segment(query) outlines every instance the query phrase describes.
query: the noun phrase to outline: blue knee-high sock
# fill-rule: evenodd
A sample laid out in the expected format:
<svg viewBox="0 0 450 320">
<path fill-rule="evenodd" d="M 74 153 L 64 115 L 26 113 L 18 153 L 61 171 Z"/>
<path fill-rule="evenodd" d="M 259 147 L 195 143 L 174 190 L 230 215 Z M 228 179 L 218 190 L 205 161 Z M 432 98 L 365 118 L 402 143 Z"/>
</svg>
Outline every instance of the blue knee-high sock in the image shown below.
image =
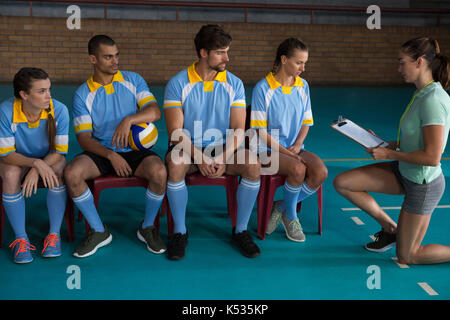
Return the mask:
<svg viewBox="0 0 450 320">
<path fill-rule="evenodd" d="M 28 239 L 25 229 L 25 200 L 22 194 L 22 189 L 18 193 L 14 194 L 10 194 L 2 193 L 2 199 L 4 208 L 9 221 L 15 234 L 16 239 L 23 238 Z"/>
<path fill-rule="evenodd" d="M 147 189 L 145 197 L 145 203 L 146 203 L 144 220 L 142 226 L 143 229 L 149 226 L 153 226 L 154 222 L 155 219 L 164 197 L 164 194 L 161 195 L 153 193 L 150 189 Z"/>
<path fill-rule="evenodd" d="M 297 199 L 297 203 L 301 202 L 302 201 L 316 192 L 318 190 L 312 190 L 305 182 L 301 185 L 301 189 Z M 286 207 L 284 203 L 284 201 L 283 201 L 277 204 L 278 211 L 279 210 L 283 212 L 286 211 Z"/>
<path fill-rule="evenodd" d="M 49 222 L 50 226 L 49 233 L 60 233 L 60 230 L 64 215 L 66 205 L 67 197 L 67 190 L 65 184 L 60 186 L 53 189 L 48 189 L 47 196 L 47 205 L 49 216 Z"/>
<path fill-rule="evenodd" d="M 254 204 L 256 200 L 260 186 L 260 180 L 256 181 L 253 181 L 242 178 L 237 191 L 237 217 L 235 233 L 239 233 L 247 229 L 248 222 L 253 209 Z"/>
<path fill-rule="evenodd" d="M 283 202 L 286 209 L 286 218 L 290 220 L 293 220 L 297 218 L 296 209 L 298 196 L 301 190 L 301 186 L 293 186 L 289 185 L 287 181 L 286 181 L 284 185 L 284 200 Z"/>
<path fill-rule="evenodd" d="M 188 199 L 188 192 L 185 183 L 184 179 L 178 182 L 172 182 L 168 181 L 167 186 L 167 191 L 166 191 L 172 215 L 174 222 L 174 233 L 178 233 L 185 234 L 186 232 L 185 218 Z"/>
<path fill-rule="evenodd" d="M 306 184 L 306 180 L 301 186 L 301 190 L 299 194 L 297 199 L 297 203 L 302 201 L 313 194 L 318 190 L 313 190 Z"/>
<path fill-rule="evenodd" d="M 102 222 L 99 216 L 96 208 L 94 202 L 93 195 L 88 187 L 85 192 L 78 197 L 72 198 L 73 202 L 82 213 L 88 222 L 91 228 L 98 232 L 104 232 L 105 230 Z"/>
</svg>

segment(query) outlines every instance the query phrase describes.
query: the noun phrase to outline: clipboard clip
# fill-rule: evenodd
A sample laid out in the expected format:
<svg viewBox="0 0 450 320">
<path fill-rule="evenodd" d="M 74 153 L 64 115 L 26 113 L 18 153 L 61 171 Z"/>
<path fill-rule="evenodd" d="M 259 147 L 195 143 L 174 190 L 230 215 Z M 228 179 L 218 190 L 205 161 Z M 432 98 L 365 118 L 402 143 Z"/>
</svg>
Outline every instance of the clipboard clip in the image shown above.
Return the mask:
<svg viewBox="0 0 450 320">
<path fill-rule="evenodd" d="M 346 124 L 346 123 L 340 114 L 338 117 L 337 123 L 338 121 L 338 126 L 340 127 Z"/>
</svg>

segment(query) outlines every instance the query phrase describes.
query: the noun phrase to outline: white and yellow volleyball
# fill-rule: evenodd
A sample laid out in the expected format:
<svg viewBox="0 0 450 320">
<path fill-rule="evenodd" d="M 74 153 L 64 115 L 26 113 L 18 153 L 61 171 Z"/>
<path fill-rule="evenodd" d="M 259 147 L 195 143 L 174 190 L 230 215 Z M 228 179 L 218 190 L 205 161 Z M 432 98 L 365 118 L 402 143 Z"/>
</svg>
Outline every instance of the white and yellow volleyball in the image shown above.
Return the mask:
<svg viewBox="0 0 450 320">
<path fill-rule="evenodd" d="M 152 123 L 140 123 L 142 124 L 131 125 L 130 132 L 128 138 L 130 147 L 134 150 L 143 150 L 150 149 L 156 144 L 158 136 L 158 132 L 156 126 Z"/>
</svg>

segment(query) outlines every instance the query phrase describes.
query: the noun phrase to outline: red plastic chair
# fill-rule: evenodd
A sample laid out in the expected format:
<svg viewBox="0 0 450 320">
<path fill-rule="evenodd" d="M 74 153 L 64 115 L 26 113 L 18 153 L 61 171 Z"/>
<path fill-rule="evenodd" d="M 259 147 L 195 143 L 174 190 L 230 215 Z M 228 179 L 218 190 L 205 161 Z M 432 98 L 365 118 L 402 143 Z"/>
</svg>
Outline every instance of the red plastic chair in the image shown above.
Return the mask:
<svg viewBox="0 0 450 320">
<path fill-rule="evenodd" d="M 69 195 L 68 195 L 66 204 L 65 213 L 65 219 L 67 228 L 68 236 L 68 242 L 72 242 L 74 238 L 74 205 Z M 5 219 L 6 213 L 4 209 L 1 196 L 0 197 L 0 249 L 3 244 L 3 235 L 5 223 Z M 40 181 L 37 188 L 45 188 L 41 181 Z M 2 181 L 0 178 L 0 193 L 2 193 Z"/>
<path fill-rule="evenodd" d="M 98 177 L 94 179 L 87 182 L 93 196 L 94 200 L 95 207 L 98 208 L 98 204 L 100 199 L 100 194 L 104 189 L 113 188 L 138 187 L 148 188 L 148 182 L 146 179 L 134 176 L 130 177 L 121 177 L 114 174 L 109 174 L 107 175 Z M 159 215 L 157 215 L 155 219 L 154 226 L 159 230 Z M 80 210 L 78 218 L 78 221 L 81 221 L 83 217 Z M 90 227 L 86 220 L 86 231 L 88 231 Z"/>
<path fill-rule="evenodd" d="M 236 223 L 237 213 L 237 201 L 236 194 L 238 186 L 238 177 L 224 174 L 223 176 L 216 178 L 209 178 L 203 175 L 199 172 L 195 172 L 197 173 L 190 174 L 185 177 L 185 182 L 186 186 L 196 186 L 200 185 L 207 186 L 222 186 L 226 188 L 227 197 L 228 215 L 231 217 L 232 227 L 235 227 Z M 163 201 L 161 209 L 161 215 L 162 217 L 167 209 L 168 234 L 170 238 L 173 235 L 174 223 L 168 200 L 166 196 Z"/>
<path fill-rule="evenodd" d="M 269 220 L 274 199 L 277 188 L 284 185 L 286 177 L 281 175 L 276 174 L 274 175 L 267 175 L 261 176 L 261 183 L 260 192 L 257 199 L 257 208 L 258 230 L 258 237 L 262 240 L 264 240 L 266 233 L 267 225 Z M 321 236 L 322 232 L 322 221 L 323 199 L 323 190 L 321 185 L 317 191 L 318 205 L 318 232 Z M 297 212 L 300 212 L 302 201 L 297 206 Z"/>
</svg>

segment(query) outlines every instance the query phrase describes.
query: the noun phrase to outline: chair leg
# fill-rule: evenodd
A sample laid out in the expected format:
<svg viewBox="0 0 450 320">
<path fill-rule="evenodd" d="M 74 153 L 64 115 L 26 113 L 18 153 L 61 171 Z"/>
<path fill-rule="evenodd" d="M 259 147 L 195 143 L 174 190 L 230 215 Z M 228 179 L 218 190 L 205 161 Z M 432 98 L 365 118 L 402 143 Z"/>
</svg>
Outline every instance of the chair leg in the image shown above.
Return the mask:
<svg viewBox="0 0 450 320">
<path fill-rule="evenodd" d="M 265 230 L 263 226 L 264 222 L 264 214 L 265 206 L 264 208 L 265 202 L 265 193 L 266 187 L 265 185 L 266 177 L 262 175 L 260 184 L 261 183 L 259 192 L 257 198 L 257 231 L 258 237 L 262 240 L 264 240 L 265 236 Z"/>
<path fill-rule="evenodd" d="M 237 215 L 237 203 L 236 196 L 235 183 L 233 182 L 234 183 L 227 182 L 226 188 L 227 200 L 227 205 L 228 215 L 230 216 L 233 229 L 236 225 Z"/>
<path fill-rule="evenodd" d="M 263 202 L 264 203 L 262 211 L 261 222 L 261 227 L 258 233 L 259 236 L 261 240 L 265 240 L 265 235 L 272 208 L 274 198 L 277 188 L 278 187 L 271 183 L 267 180 L 271 178 L 268 176 L 266 181 L 264 184 L 264 188 L 265 192 Z"/>
<path fill-rule="evenodd" d="M 319 235 L 322 235 L 322 222 L 323 204 L 323 191 L 322 184 L 317 191 L 318 203 L 318 229 Z"/>
<path fill-rule="evenodd" d="M 167 211 L 167 215 L 168 233 L 168 237 L 169 239 L 173 237 L 174 227 L 174 222 L 171 210 L 167 200 L 167 207 L 166 205 Z"/>
<path fill-rule="evenodd" d="M 263 226 L 263 219 L 264 201 L 262 192 L 264 191 L 260 190 L 257 197 L 257 232 L 258 236 L 262 241 L 264 238 L 263 230 L 262 224 Z"/>
<path fill-rule="evenodd" d="M 78 216 L 78 220 L 77 218 L 78 222 L 81 222 L 83 220 L 83 216 L 81 211 L 79 210 Z"/>
<path fill-rule="evenodd" d="M 66 224 L 68 235 L 68 242 L 72 242 L 74 238 L 74 205 L 71 199 L 68 199 L 66 204 L 65 215 Z"/>
<path fill-rule="evenodd" d="M 158 214 L 157 214 L 155 219 L 154 222 L 154 226 L 159 232 L 159 219 L 160 215 Z"/>
<path fill-rule="evenodd" d="M 5 218 L 6 212 L 5 214 L 4 208 L 2 202 L 0 202 L 0 248 L 2 248 L 3 242 L 3 237 L 5 222 Z"/>
</svg>

